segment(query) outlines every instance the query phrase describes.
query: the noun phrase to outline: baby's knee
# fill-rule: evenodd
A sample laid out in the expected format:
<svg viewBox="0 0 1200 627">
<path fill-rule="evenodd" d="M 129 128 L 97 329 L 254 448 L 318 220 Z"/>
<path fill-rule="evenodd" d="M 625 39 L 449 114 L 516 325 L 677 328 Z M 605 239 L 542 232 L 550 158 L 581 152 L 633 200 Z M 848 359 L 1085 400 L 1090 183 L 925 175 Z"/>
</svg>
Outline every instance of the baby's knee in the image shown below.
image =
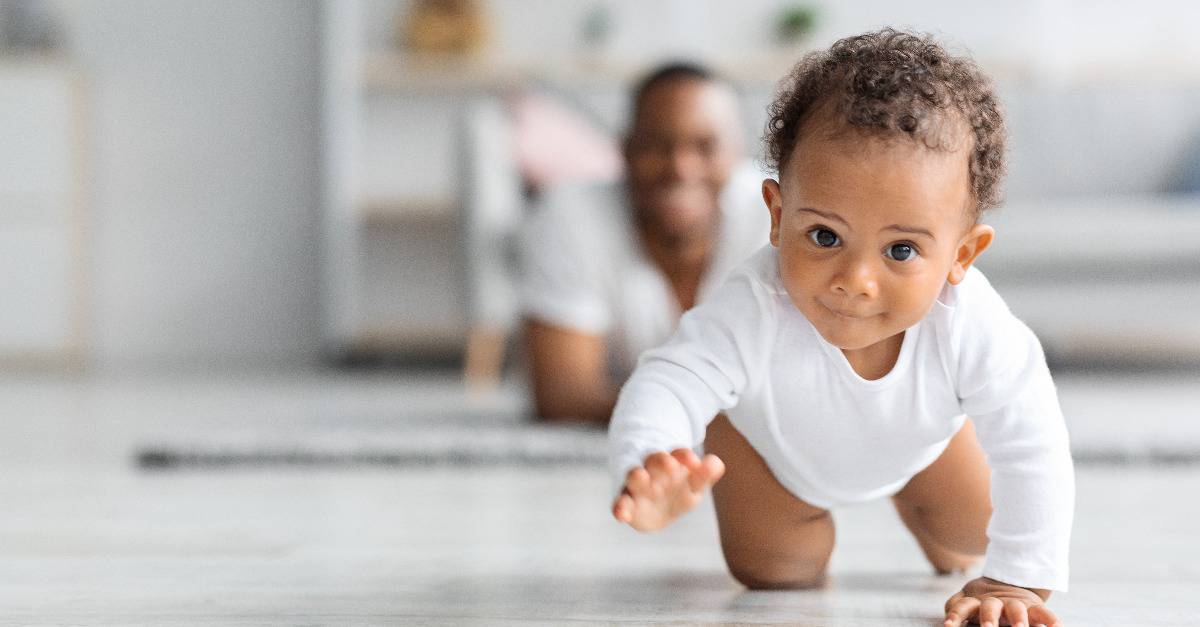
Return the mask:
<svg viewBox="0 0 1200 627">
<path fill-rule="evenodd" d="M 947 550 L 971 556 L 983 556 L 988 544 L 987 527 L 991 512 L 990 504 L 986 504 L 973 512 L 965 512 L 951 508 L 934 509 L 917 507 L 898 500 L 896 506 L 901 518 L 912 533 L 924 542 L 932 542 Z"/>
<path fill-rule="evenodd" d="M 826 564 L 812 561 L 770 557 L 730 560 L 727 555 L 727 565 L 732 576 L 741 584 L 752 590 L 788 590 L 812 588 L 821 586 L 825 580 Z"/>
</svg>

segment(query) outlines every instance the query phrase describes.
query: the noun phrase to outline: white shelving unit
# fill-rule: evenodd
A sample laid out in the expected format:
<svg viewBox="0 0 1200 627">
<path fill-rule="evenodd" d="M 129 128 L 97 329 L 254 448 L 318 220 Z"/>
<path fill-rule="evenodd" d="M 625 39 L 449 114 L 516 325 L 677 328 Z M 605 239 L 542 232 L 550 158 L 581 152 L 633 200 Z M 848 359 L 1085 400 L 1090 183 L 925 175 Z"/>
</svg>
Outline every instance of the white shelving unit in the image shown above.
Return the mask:
<svg viewBox="0 0 1200 627">
<path fill-rule="evenodd" d="M 0 363 L 9 366 L 43 366 L 77 368 L 83 364 L 86 349 L 84 212 L 82 198 L 84 162 L 82 78 L 69 64 L 55 60 L 20 59 L 0 61 L 0 291 L 4 296 L 0 314 Z"/>
<path fill-rule="evenodd" d="M 500 136 L 478 137 L 480 116 L 491 116 L 504 126 L 498 98 L 506 89 L 546 78 L 546 69 L 477 59 L 435 59 L 411 56 L 369 45 L 371 23 L 387 10 L 394 21 L 403 5 L 342 0 L 325 2 L 323 19 L 324 133 L 324 342 L 332 357 L 388 355 L 461 356 L 479 325 L 481 293 L 490 290 L 482 277 L 493 258 L 480 255 L 477 237 L 487 221 L 479 219 L 478 206 L 471 206 L 483 184 L 492 198 L 519 196 L 517 177 L 478 169 L 480 147 L 496 150 L 495 169 L 511 168 Z M 610 75 L 602 74 L 609 85 L 617 85 Z"/>
<path fill-rule="evenodd" d="M 324 172 L 323 258 L 324 342 L 330 355 L 337 358 L 402 354 L 446 356 L 460 352 L 469 331 L 469 305 L 460 245 L 462 200 L 455 174 L 459 170 L 456 139 L 464 102 L 482 89 L 479 83 L 465 78 L 452 90 L 453 74 L 434 70 L 418 75 L 392 65 L 383 70 L 368 52 L 365 28 L 369 10 L 378 8 L 356 0 L 324 2 L 322 16 Z"/>
</svg>

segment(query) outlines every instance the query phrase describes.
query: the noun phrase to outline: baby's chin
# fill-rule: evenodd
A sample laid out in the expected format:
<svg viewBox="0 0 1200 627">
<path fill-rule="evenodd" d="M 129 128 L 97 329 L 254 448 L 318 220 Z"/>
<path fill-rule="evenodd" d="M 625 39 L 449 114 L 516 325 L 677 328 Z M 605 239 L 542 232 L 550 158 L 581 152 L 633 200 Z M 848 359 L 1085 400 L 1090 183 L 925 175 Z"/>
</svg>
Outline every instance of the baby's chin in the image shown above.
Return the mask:
<svg viewBox="0 0 1200 627">
<path fill-rule="evenodd" d="M 830 329 L 824 329 L 818 328 L 818 331 L 821 335 L 828 343 L 837 348 L 846 351 L 855 351 L 867 348 L 887 339 L 888 335 L 878 336 L 874 335 L 864 336 L 859 334 L 840 332 Z"/>
<path fill-rule="evenodd" d="M 904 331 L 903 328 L 893 330 L 884 316 L 876 316 L 871 319 L 855 321 L 818 324 L 814 325 L 818 332 L 830 345 L 845 351 L 855 351 L 868 348 L 887 340 Z"/>
</svg>

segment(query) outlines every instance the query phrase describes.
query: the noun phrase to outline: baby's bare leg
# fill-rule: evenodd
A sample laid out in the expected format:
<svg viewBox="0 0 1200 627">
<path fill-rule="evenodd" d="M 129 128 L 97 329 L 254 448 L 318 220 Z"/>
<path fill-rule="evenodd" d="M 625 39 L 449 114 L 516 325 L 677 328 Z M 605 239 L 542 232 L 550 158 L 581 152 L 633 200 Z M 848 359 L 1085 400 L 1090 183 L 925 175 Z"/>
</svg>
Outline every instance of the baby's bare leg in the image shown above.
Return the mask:
<svg viewBox="0 0 1200 627">
<path fill-rule="evenodd" d="M 940 574 L 966 569 L 976 562 L 987 546 L 986 528 L 992 512 L 989 486 L 990 472 L 983 452 L 977 440 L 972 422 L 968 419 L 938 459 L 914 477 L 893 499 L 901 519 L 913 534 L 927 557 Z"/>
<path fill-rule="evenodd" d="M 704 452 L 714 454 L 725 462 L 725 476 L 713 486 L 713 495 L 723 552 L 731 574 L 741 583 L 752 589 L 770 589 L 811 587 L 822 583 L 834 543 L 834 524 L 829 512 L 798 499 L 781 485 L 757 453 L 724 415 L 719 415 L 708 427 Z"/>
</svg>

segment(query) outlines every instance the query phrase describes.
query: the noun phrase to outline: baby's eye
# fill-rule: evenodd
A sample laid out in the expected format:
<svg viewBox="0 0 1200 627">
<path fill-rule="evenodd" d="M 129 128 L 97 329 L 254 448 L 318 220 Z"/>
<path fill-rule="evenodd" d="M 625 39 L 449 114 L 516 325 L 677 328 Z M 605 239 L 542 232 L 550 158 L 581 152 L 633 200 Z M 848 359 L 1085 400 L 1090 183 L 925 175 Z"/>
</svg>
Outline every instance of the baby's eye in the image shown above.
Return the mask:
<svg viewBox="0 0 1200 627">
<path fill-rule="evenodd" d="M 907 261 L 917 256 L 918 252 L 913 245 L 906 243 L 897 243 L 888 247 L 886 256 L 897 261 Z"/>
<path fill-rule="evenodd" d="M 808 233 L 809 239 L 818 246 L 824 248 L 832 247 L 838 244 L 840 240 L 836 233 L 826 228 L 820 227 L 812 229 Z"/>
</svg>

